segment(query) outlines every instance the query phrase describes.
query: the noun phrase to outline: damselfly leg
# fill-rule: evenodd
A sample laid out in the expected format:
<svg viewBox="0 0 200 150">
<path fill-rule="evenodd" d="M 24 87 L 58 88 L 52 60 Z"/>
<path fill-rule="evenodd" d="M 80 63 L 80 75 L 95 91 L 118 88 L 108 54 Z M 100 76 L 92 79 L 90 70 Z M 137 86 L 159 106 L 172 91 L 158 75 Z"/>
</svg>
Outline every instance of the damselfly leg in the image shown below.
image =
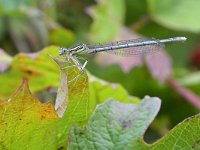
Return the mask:
<svg viewBox="0 0 200 150">
<path fill-rule="evenodd" d="M 87 60 L 82 57 L 81 57 L 74 55 L 72 53 L 67 56 L 65 57 L 69 59 L 65 60 L 69 63 L 73 63 L 75 65 L 70 65 L 62 68 L 62 69 L 77 68 L 78 68 L 79 72 L 80 71 L 78 75 L 71 79 L 69 82 L 71 82 L 77 79 L 84 73 L 86 65 L 87 65 L 88 60 Z M 79 60 L 84 60 L 83 66 L 82 64 L 81 64 Z"/>
</svg>

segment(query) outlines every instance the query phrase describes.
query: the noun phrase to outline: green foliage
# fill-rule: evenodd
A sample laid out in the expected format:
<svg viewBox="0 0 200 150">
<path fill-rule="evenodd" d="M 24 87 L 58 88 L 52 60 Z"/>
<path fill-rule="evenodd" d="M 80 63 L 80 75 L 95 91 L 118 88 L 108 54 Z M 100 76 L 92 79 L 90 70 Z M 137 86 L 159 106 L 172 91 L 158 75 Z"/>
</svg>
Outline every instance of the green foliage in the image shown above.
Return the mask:
<svg viewBox="0 0 200 150">
<path fill-rule="evenodd" d="M 184 0 L 114 0 L 83 1 L 65 0 L 57 1 L 51 0 L 37 1 L 23 0 L 19 1 L 13 0 L 0 0 L 0 47 L 4 49 L 11 55 L 20 52 L 30 52 L 37 51 L 50 44 L 57 45 L 47 47 L 38 53 L 30 54 L 20 53 L 14 57 L 10 57 L 0 50 L 0 145 L 0 149 L 66 149 L 67 145 L 71 149 L 112 149 L 199 149 L 199 117 L 197 107 L 188 98 L 188 88 L 192 94 L 200 94 L 200 84 L 199 71 L 194 70 L 194 65 L 191 72 L 191 59 L 195 58 L 198 66 L 199 52 L 199 45 L 196 49 L 195 56 L 191 58 L 193 50 L 199 42 L 199 19 L 199 2 L 195 0 L 188 1 Z M 76 81 L 68 82 L 81 72 L 76 68 L 61 69 L 71 64 L 61 62 L 67 60 L 63 57 L 57 57 L 59 47 L 69 47 L 73 44 L 85 41 L 89 37 L 89 42 L 107 42 L 117 39 L 124 39 L 137 38 L 139 34 L 143 37 L 165 38 L 176 36 L 186 36 L 189 40 L 183 43 L 165 45 L 171 57 L 166 56 L 169 61 L 165 61 L 162 56 L 154 66 L 160 66 L 152 69 L 148 68 L 148 62 L 143 66 L 130 68 L 137 65 L 137 58 L 116 58 L 102 56 L 89 61 L 86 68 L 95 76 L 84 73 Z M 166 76 L 170 79 L 160 83 L 161 75 L 152 77 L 153 71 L 162 74 L 167 74 L 164 69 L 171 69 L 172 75 Z M 166 81 L 172 81 L 178 83 L 179 87 L 184 88 L 184 94 L 182 95 Z M 159 97 L 162 101 L 162 107 L 157 117 L 155 117 L 160 105 L 160 99 L 149 97 L 141 101 L 138 97 L 143 97 L 147 95 Z M 43 102 L 51 101 L 55 106 L 49 103 L 43 104 L 31 95 L 47 94 L 45 98 L 38 98 Z M 30 92 L 26 79 L 15 94 L 11 96 L 24 77 L 29 80 Z M 111 66 L 101 67 L 105 60 L 115 64 Z M 172 61 L 173 67 L 166 68 L 166 63 L 170 63 L 170 57 Z M 57 97 L 52 99 L 56 91 L 58 87 Z M 151 63 L 155 62 L 156 57 L 152 57 Z M 182 122 L 181 121 L 190 116 L 194 116 Z M 129 66 L 129 72 L 123 72 Z M 147 131 L 148 125 L 152 124 Z M 141 64 L 143 59 L 139 59 Z M 55 61 L 51 60 L 50 55 Z M 200 99 L 196 96 L 196 100 Z"/>
<path fill-rule="evenodd" d="M 56 28 L 52 30 L 50 35 L 50 39 L 51 43 L 56 45 L 60 45 L 64 47 L 68 47 L 72 45 L 73 44 L 75 40 L 75 36 L 74 35 L 72 31 L 71 33 L 71 31 L 64 28 Z"/>
<path fill-rule="evenodd" d="M 169 86 L 164 83 L 160 83 L 160 82 L 153 78 L 145 66 L 141 67 L 136 67 L 131 70 L 127 73 L 124 73 L 120 67 L 115 65 L 107 67 L 101 67 L 97 65 L 94 64 L 96 63 L 92 63 L 88 65 L 88 67 L 93 75 L 98 76 L 106 81 L 119 83 L 127 90 L 130 95 L 135 95 L 142 98 L 146 95 L 155 96 L 156 96 L 162 99 L 162 108 L 159 114 L 159 118 L 158 119 L 166 118 L 167 116 L 167 122 L 169 122 L 162 127 L 163 128 L 171 128 L 187 117 L 195 114 L 200 112 L 188 103 L 184 101 L 184 97 L 181 97 L 175 90 L 170 88 Z M 192 80 L 192 74 L 186 73 L 182 73 L 186 71 L 178 70 L 176 72 L 177 75 L 174 76 L 182 86 L 185 86 L 194 91 L 195 93 L 200 94 L 199 92 L 200 82 L 195 81 L 190 83 L 190 84 L 183 81 L 189 80 L 190 76 Z M 162 125 L 158 123 L 159 127 L 160 126 Z M 170 112 L 169 110 L 170 107 Z"/>
<path fill-rule="evenodd" d="M 199 139 L 200 135 L 199 126 L 200 116 L 198 115 L 196 115 L 185 120 L 179 124 L 173 129 L 163 138 L 151 146 L 151 147 L 153 150 L 157 150 L 166 149 L 166 150 L 175 149 L 179 150 L 183 149 L 187 150 L 188 149 L 193 149 L 197 150 L 200 148 Z"/>
<path fill-rule="evenodd" d="M 15 46 L 18 51 L 23 52 L 31 52 L 40 49 L 49 44 L 61 44 L 64 46 L 68 46 L 73 43 L 75 38 L 72 32 L 67 29 L 62 28 L 60 25 L 55 22 L 56 14 L 55 9 L 54 0 L 44 1 L 40 1 L 36 0 L 36 1 L 25 0 L 18 2 L 14 0 L 8 1 L 0 1 L 0 8 L 2 8 L 0 11 L 0 27 L 2 27 L 0 30 L 0 38 L 2 45 L 12 52 L 13 55 L 17 52 L 9 49 Z M 5 39 L 8 35 L 11 39 L 11 44 L 6 43 Z M 65 40 L 65 44 L 64 44 L 61 39 Z M 5 33 L 5 30 L 10 31 Z M 62 37 L 58 38 L 58 35 Z"/>
<path fill-rule="evenodd" d="M 200 3 L 200 1 L 196 0 L 189 0 L 191 1 L 185 0 L 175 0 L 177 1 L 171 0 L 148 0 L 148 4 L 150 13 L 154 20 L 163 25 L 172 29 L 182 31 L 188 31 L 198 33 L 200 30 L 200 18 L 198 14 L 200 13 L 199 7 Z"/>
<path fill-rule="evenodd" d="M 18 9 L 21 9 L 29 6 L 34 7 L 35 7 L 38 2 L 37 0 L 36 1 L 24 0 L 17 2 L 19 1 L 11 0 L 12 1 L 1 0 L 0 3 L 0 7 L 2 8 L 1 11 L 4 12 L 9 12 L 7 13 L 11 12 L 15 11 L 15 12 L 20 10 Z M 13 14 L 14 16 L 14 13 Z"/>
<path fill-rule="evenodd" d="M 29 81 L 31 91 L 34 92 L 34 93 L 45 89 L 45 88 L 58 86 L 59 76 L 57 72 L 58 72 L 58 68 L 56 64 L 50 59 L 49 54 L 49 53 L 53 54 L 57 54 L 58 47 L 50 47 L 45 49 L 41 52 L 41 53 L 33 55 L 33 58 L 23 53 L 19 54 L 20 55 L 15 56 L 10 66 L 10 69 L 5 72 L 0 74 L 0 84 L 6 84 L 7 86 L 8 87 L 12 87 L 12 89 L 10 88 L 5 88 L 2 86 L 0 87 L 1 95 L 1 99 L 8 99 L 14 89 L 16 89 L 19 84 L 20 84 L 21 80 L 23 77 L 28 79 Z"/>
<path fill-rule="evenodd" d="M 131 25 L 141 17 L 144 17 L 147 13 L 147 4 L 146 0 L 127 0 L 125 1 L 126 7 L 126 24 Z M 134 14 L 133 12 L 134 9 Z"/>
<path fill-rule="evenodd" d="M 76 128 L 72 128 L 71 135 L 71 141 L 69 145 L 69 149 L 76 149 L 80 147 L 83 149 L 99 150 L 104 149 L 114 149 L 118 150 L 123 149 L 129 150 L 134 149 L 140 149 L 144 148 L 140 140 L 139 140 L 144 133 L 148 126 L 154 118 L 158 111 L 160 107 L 160 100 L 156 98 L 146 98 L 137 105 L 133 104 L 125 104 L 112 100 L 107 101 L 103 104 L 99 105 L 89 120 L 85 130 L 83 130 Z"/>
<path fill-rule="evenodd" d="M 90 100 L 91 100 L 89 105 L 91 110 L 93 111 L 95 109 L 96 105 L 101 103 L 108 99 L 112 98 L 124 103 L 137 103 L 140 101 L 139 99 L 135 97 L 131 97 L 127 92 L 121 85 L 107 82 L 102 80 L 98 79 L 95 77 L 91 75 L 89 76 L 90 80 L 89 90 L 90 92 Z"/>
<path fill-rule="evenodd" d="M 102 42 L 109 41 L 118 35 L 120 28 L 121 27 L 124 20 L 125 8 L 123 0 L 108 0 L 110 1 L 104 0 L 100 0 L 96 1 L 99 3 L 98 5 L 92 8 L 90 8 L 90 15 L 93 17 L 94 21 L 92 25 L 91 24 L 91 29 L 90 33 L 91 37 L 90 40 L 93 42 Z"/>
<path fill-rule="evenodd" d="M 73 124 L 82 125 L 87 119 L 89 113 L 90 115 L 96 104 L 104 101 L 114 94 L 117 91 L 121 96 L 121 101 L 128 101 L 128 96 L 124 89 L 118 85 L 112 86 L 105 82 L 93 78 L 93 82 L 90 83 L 90 93 L 92 96 L 88 99 L 89 92 L 88 89 L 88 83 L 86 73 L 75 81 L 67 85 L 69 90 L 58 94 L 65 94 L 67 105 L 67 109 L 64 113 L 63 117 L 59 119 L 51 104 L 43 104 L 33 97 L 29 90 L 27 82 L 25 80 L 15 94 L 10 98 L 9 102 L 3 101 L 0 102 L 0 131 L 1 147 L 7 149 L 20 149 L 20 147 L 27 147 L 30 149 L 56 149 L 67 146 L 68 137 L 70 128 Z M 14 58 L 11 69 L 1 76 L 7 76 L 11 74 L 16 80 L 13 84 L 10 80 L 10 88 L 6 89 L 12 91 L 16 83 L 23 77 L 29 78 L 30 84 L 36 91 L 42 87 L 38 85 L 42 83 L 44 89 L 47 86 L 57 86 L 59 77 L 58 67 L 52 61 L 48 55 L 51 51 L 52 55 L 56 49 L 56 47 L 50 47 L 45 49 L 38 55 L 34 56 L 34 60 L 25 54 L 20 54 Z M 61 78 L 67 73 L 67 78 L 61 81 L 68 83 L 68 80 L 79 74 L 79 70 L 77 68 L 73 68 L 65 71 L 61 71 Z M 0 82 L 9 82 L 6 78 L 1 77 L 2 81 Z M 68 64 L 65 63 L 58 64 L 61 68 Z M 50 71 L 50 69 L 52 74 L 44 75 Z M 94 88 L 105 89 L 100 91 Z M 136 98 L 135 101 L 131 100 L 128 102 L 137 102 Z M 60 85 L 61 90 L 65 88 Z M 92 101 L 95 103 L 88 103 L 88 101 Z"/>
<path fill-rule="evenodd" d="M 71 130 L 71 134 L 70 138 L 69 149 L 77 149 L 81 147 L 82 149 L 99 150 L 103 149 L 107 150 L 112 149 L 121 150 L 119 149 L 133 150 L 131 149 L 141 150 L 150 149 L 157 150 L 166 149 L 164 150 L 177 149 L 200 149 L 199 140 L 200 134 L 199 123 L 200 119 L 199 115 L 189 118 L 181 123 L 160 140 L 150 145 L 146 144 L 142 139 L 145 131 L 151 122 L 155 117 L 160 107 L 160 100 L 156 98 L 143 98 L 145 99 L 138 104 L 125 104 L 117 102 L 113 100 L 106 101 L 106 102 L 98 106 L 94 112 L 91 116 L 85 129 L 80 129 L 74 126 Z"/>
<path fill-rule="evenodd" d="M 74 94 L 68 96 L 68 108 L 65 112 L 63 118 L 59 119 L 51 103 L 43 104 L 33 97 L 30 92 L 28 86 L 27 81 L 24 81 L 15 94 L 10 98 L 9 102 L 0 102 L 0 113 L 1 117 L 0 124 L 0 138 L 1 142 L 0 144 L 1 148 L 6 149 L 20 149 L 23 147 L 30 149 L 43 149 L 52 150 L 66 147 L 67 145 L 68 136 L 70 127 L 74 124 L 80 124 L 80 122 L 85 121 L 87 116 L 87 102 L 88 98 L 87 96 L 88 92 L 86 92 L 86 95 L 82 92 L 88 89 L 86 85 L 87 85 L 87 80 L 85 80 L 85 87 L 82 81 L 76 85 L 81 84 L 82 88 L 78 92 L 75 88 L 70 88 L 69 92 Z M 84 97 L 80 97 L 81 94 Z"/>
<path fill-rule="evenodd" d="M 76 81 L 69 84 L 69 89 L 67 95 L 67 108 L 62 119 L 58 119 L 56 113 L 55 113 L 51 104 L 45 105 L 42 104 L 36 100 L 31 96 L 26 83 L 23 84 L 16 94 L 12 97 L 9 103 L 1 102 L 1 118 L 7 117 L 5 118 L 16 118 L 20 120 L 13 124 L 10 120 L 4 119 L 2 120 L 1 135 L 0 137 L 10 136 L 10 131 L 13 134 L 13 128 L 16 128 L 15 133 L 18 138 L 14 137 L 6 141 L 2 137 L 2 147 L 7 147 L 11 149 L 17 145 L 22 146 L 27 145 L 26 140 L 29 144 L 31 149 L 44 149 L 45 144 L 34 145 L 34 143 L 49 143 L 50 147 L 46 147 L 46 149 L 53 149 L 67 146 L 68 137 L 70 128 L 73 125 L 84 125 L 87 119 L 94 109 L 97 104 L 101 103 L 110 98 L 114 98 L 122 102 L 128 103 L 130 104 L 121 104 L 118 102 L 112 101 L 108 101 L 103 105 L 98 107 L 96 111 L 102 107 L 101 110 L 106 114 L 95 118 L 95 112 L 89 120 L 89 126 L 91 120 L 96 120 L 94 128 L 98 134 L 100 126 L 104 132 L 104 126 L 108 121 L 102 121 L 100 117 L 105 117 L 107 114 L 111 116 L 106 119 L 112 120 L 111 117 L 120 117 L 120 112 L 123 111 L 121 118 L 133 117 L 131 120 L 134 120 L 134 116 L 142 117 L 143 123 L 139 122 L 141 128 L 136 137 L 133 131 L 137 129 L 135 124 L 130 123 L 127 124 L 133 126 L 132 130 L 125 131 L 127 137 L 134 137 L 135 141 L 134 145 L 132 138 L 127 141 L 122 139 L 118 141 L 119 143 L 128 142 L 130 147 L 139 147 L 145 148 L 147 144 L 142 144 L 140 140 L 146 129 L 155 116 L 159 108 L 159 100 L 151 99 L 138 103 L 140 100 L 129 96 L 125 90 L 120 85 L 108 83 L 100 80 L 90 75 L 89 92 L 88 89 L 88 83 L 86 75 L 81 75 L 83 76 Z M 11 93 L 17 82 L 20 82 L 21 77 L 27 77 L 30 81 L 30 85 L 35 93 L 38 90 L 42 90 L 50 86 L 57 87 L 59 76 L 59 70 L 55 63 L 49 58 L 48 53 L 55 55 L 59 47 L 48 47 L 36 56 L 28 56 L 24 54 L 20 54 L 13 59 L 11 67 L 7 72 L 1 74 L 1 84 L 10 83 L 10 88 L 8 93 Z M 152 144 L 152 148 L 160 146 L 160 142 L 173 147 L 172 138 L 167 138 L 176 135 L 179 130 L 186 132 L 192 127 L 188 127 L 187 131 L 184 130 L 178 126 L 157 144 Z M 68 81 L 80 72 L 75 68 L 73 69 L 67 69 Z M 144 80 L 144 78 L 149 77 L 143 71 L 143 78 L 140 73 L 135 72 L 134 77 L 140 82 Z M 90 146 L 83 135 L 80 138 L 80 143 L 87 147 Z M 73 138 L 79 139 L 79 130 L 74 128 Z M 38 118 L 38 112 L 40 117 L 41 116 L 49 118 L 45 123 Z M 198 141 L 196 145 L 194 140 L 189 141 L 188 145 L 198 147 Z M 194 117 L 191 122 L 187 126 L 193 126 L 193 119 L 198 123 L 198 118 Z M 85 136 L 91 136 L 90 132 L 94 133 L 95 132 L 88 129 Z M 72 147 L 80 146 L 80 144 L 72 141 Z M 28 140 L 33 133 L 37 139 Z M 15 82 L 12 80 L 8 80 L 8 74 L 11 77 L 15 77 Z M 23 124 L 27 124 L 28 121 L 30 125 L 24 128 Z M 98 138 L 104 142 L 109 142 L 102 138 Z M 9 130 L 8 134 L 6 134 L 4 129 Z M 45 136 L 49 136 L 44 141 L 43 137 Z M 117 141 L 110 146 L 114 146 L 117 144 Z M 137 74 L 140 76 L 141 80 L 138 80 Z M 11 111 L 17 111 L 22 113 L 14 113 Z M 64 71 L 61 71 L 61 76 L 63 76 Z M 11 140 L 15 142 L 11 146 Z M 155 83 L 150 80 L 148 81 L 153 84 Z M 153 106 L 155 100 L 156 108 Z M 6 126 L 11 123 L 13 126 Z M 49 133 L 52 129 L 55 132 Z M 128 84 L 128 78 L 124 77 L 127 81 Z M 140 88 L 135 85 L 137 90 Z M 135 113 L 137 109 L 139 114 Z M 111 111 L 113 113 L 108 113 L 107 111 Z M 30 119 L 31 118 L 33 122 L 30 123 Z M 198 136 L 198 130 L 195 136 Z M 184 122 L 182 126 L 186 126 Z M 116 131 L 112 131 L 114 135 Z M 145 112 L 149 115 L 144 115 Z M 150 116 L 152 112 L 154 115 Z M 4 110 L 8 110 L 5 113 Z M 20 140 L 14 140 L 20 138 Z M 23 107 L 18 107 L 18 105 Z M 43 109 L 39 111 L 38 109 Z"/>
</svg>

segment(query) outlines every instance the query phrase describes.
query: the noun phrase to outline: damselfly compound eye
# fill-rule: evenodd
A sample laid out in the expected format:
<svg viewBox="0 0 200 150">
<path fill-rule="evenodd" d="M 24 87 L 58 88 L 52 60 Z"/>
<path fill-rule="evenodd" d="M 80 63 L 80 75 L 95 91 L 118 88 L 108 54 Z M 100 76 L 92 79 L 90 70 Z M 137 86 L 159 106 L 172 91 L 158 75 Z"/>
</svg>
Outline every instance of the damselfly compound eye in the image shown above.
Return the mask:
<svg viewBox="0 0 200 150">
<path fill-rule="evenodd" d="M 66 48 L 62 48 L 62 46 L 59 50 L 59 55 L 61 55 L 65 53 L 66 52 Z"/>
</svg>

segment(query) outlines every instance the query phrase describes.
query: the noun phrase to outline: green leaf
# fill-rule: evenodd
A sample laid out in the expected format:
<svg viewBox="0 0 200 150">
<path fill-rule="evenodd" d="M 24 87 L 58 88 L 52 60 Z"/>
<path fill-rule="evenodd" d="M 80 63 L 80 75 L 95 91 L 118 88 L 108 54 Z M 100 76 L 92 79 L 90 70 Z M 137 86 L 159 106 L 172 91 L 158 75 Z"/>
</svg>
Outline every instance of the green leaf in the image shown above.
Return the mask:
<svg viewBox="0 0 200 150">
<path fill-rule="evenodd" d="M 174 128 L 165 136 L 160 140 L 152 144 L 146 144 L 142 139 L 146 129 L 155 117 L 160 107 L 160 100 L 156 98 L 146 98 L 138 104 L 123 104 L 119 102 L 113 100 L 109 100 L 102 104 L 97 107 L 95 111 L 90 118 L 87 125 L 85 129 L 74 127 L 71 130 L 70 138 L 69 149 L 76 149 L 80 148 L 82 149 L 99 150 L 103 149 L 105 150 L 114 149 L 119 150 L 123 149 L 130 150 L 136 149 L 137 150 L 143 150 L 148 149 L 159 150 L 166 149 L 164 150 L 179 149 L 196 149 L 196 150 L 200 148 L 200 141 L 199 143 L 200 131 L 199 125 L 200 119 L 200 115 L 193 116 L 185 120 Z"/>
<path fill-rule="evenodd" d="M 152 98 L 146 97 L 142 102 L 136 105 L 134 104 L 124 104 L 113 100 L 109 100 L 102 104 L 97 107 L 95 111 L 89 119 L 88 124 L 84 130 L 82 130 L 76 127 L 72 128 L 70 140 L 69 149 L 77 149 L 81 147 L 81 149 L 99 150 L 104 149 L 104 150 L 108 149 L 120 149 L 118 150 L 124 149 L 128 150 L 131 149 L 141 149 L 145 147 L 140 140 L 145 131 L 156 115 L 159 110 L 161 101 L 157 98 Z"/>
<path fill-rule="evenodd" d="M 135 21 L 137 22 L 140 18 L 145 16 L 146 14 L 147 16 L 147 4 L 146 0 L 125 0 L 126 4 L 126 24 L 128 25 L 132 25 Z"/>
<path fill-rule="evenodd" d="M 196 33 L 200 32 L 200 17 L 199 15 L 200 11 L 199 7 L 200 3 L 200 1 L 196 0 L 151 0 L 147 0 L 150 13 L 153 19 L 160 24 L 161 24 L 166 27 L 170 28 L 174 30 L 183 31 L 195 32 Z"/>
<path fill-rule="evenodd" d="M 128 103 L 136 103 L 140 102 L 140 99 L 135 97 L 131 97 L 124 88 L 124 87 L 119 84 L 107 82 L 103 80 L 99 79 L 94 76 L 90 75 L 89 77 L 90 81 L 89 87 L 90 99 L 90 110 L 94 110 L 97 104 L 99 104 L 111 98 L 115 99 L 121 102 Z"/>
<path fill-rule="evenodd" d="M 151 147 L 154 150 L 159 150 L 164 149 L 169 150 L 173 149 L 177 150 L 181 149 L 180 150 L 184 149 L 185 150 L 193 149 L 197 150 L 200 149 L 200 130 L 199 126 L 200 120 L 200 116 L 199 114 L 195 116 L 194 116 L 184 120 L 184 121 L 179 124 L 174 128 L 165 136 L 160 140 L 159 141 L 154 143 Z"/>
<path fill-rule="evenodd" d="M 59 28 L 55 28 L 51 31 L 50 36 L 50 40 L 52 44 L 61 45 L 59 46 L 67 47 L 71 46 L 74 43 L 75 39 L 75 35 L 71 31 L 64 28 L 58 27 Z"/>
<path fill-rule="evenodd" d="M 125 12 L 125 5 L 123 0 L 108 0 L 110 1 L 104 0 L 98 0 L 98 5 L 92 8 L 90 8 L 90 14 L 94 20 L 92 25 L 91 27 L 90 36 L 90 40 L 93 42 L 109 41 L 110 40 L 117 36 L 119 32 L 121 27 L 124 20 Z"/>
</svg>

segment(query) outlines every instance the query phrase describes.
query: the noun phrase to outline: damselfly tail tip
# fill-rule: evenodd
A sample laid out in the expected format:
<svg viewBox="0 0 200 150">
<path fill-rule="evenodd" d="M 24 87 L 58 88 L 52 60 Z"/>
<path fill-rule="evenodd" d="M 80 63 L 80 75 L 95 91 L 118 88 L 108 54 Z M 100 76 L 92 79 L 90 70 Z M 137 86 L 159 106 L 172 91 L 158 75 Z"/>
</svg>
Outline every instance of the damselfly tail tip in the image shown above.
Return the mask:
<svg viewBox="0 0 200 150">
<path fill-rule="evenodd" d="M 179 41 L 186 41 L 188 39 L 185 37 L 176 37 L 176 40 Z"/>
</svg>

